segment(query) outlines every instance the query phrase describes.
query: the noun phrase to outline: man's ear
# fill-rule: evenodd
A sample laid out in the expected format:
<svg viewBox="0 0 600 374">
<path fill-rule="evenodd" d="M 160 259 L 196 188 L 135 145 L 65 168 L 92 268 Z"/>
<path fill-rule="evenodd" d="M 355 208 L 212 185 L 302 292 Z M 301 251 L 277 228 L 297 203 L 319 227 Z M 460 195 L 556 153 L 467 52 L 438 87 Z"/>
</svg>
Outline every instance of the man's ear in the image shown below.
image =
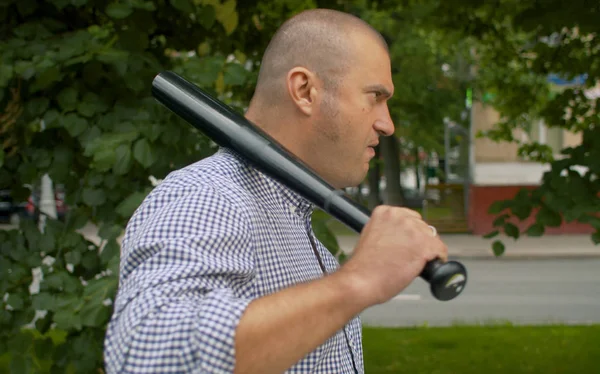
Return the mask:
<svg viewBox="0 0 600 374">
<path fill-rule="evenodd" d="M 288 92 L 292 101 L 300 111 L 307 115 L 311 115 L 313 113 L 316 102 L 316 97 L 318 94 L 317 80 L 315 74 L 303 67 L 295 67 L 288 72 L 287 79 L 287 84 Z"/>
</svg>

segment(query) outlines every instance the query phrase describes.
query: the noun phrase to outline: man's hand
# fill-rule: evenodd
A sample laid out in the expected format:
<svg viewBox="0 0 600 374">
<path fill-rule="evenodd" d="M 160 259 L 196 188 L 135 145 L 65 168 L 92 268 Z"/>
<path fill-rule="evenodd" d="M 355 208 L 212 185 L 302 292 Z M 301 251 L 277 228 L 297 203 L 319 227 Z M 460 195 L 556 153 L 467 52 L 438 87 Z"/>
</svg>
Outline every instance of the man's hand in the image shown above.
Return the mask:
<svg viewBox="0 0 600 374">
<path fill-rule="evenodd" d="M 438 258 L 447 262 L 447 247 L 423 220 L 417 212 L 404 208 L 388 206 L 379 206 L 374 209 L 368 222 L 363 229 L 359 240 L 352 256 L 340 270 L 347 277 L 349 281 L 354 283 L 359 291 L 358 297 L 368 305 L 372 305 L 382 303 L 397 295 L 413 281 L 421 272 L 428 261 Z"/>
</svg>

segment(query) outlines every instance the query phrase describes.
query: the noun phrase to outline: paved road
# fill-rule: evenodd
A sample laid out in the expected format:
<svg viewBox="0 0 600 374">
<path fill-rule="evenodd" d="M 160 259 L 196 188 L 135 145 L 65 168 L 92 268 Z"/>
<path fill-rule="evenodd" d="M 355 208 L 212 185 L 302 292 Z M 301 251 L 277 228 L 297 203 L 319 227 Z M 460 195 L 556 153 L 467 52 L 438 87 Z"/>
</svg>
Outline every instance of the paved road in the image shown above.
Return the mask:
<svg viewBox="0 0 600 374">
<path fill-rule="evenodd" d="M 509 259 L 485 259 L 481 260 L 460 260 L 468 268 L 469 278 L 467 286 L 461 295 L 452 301 L 442 302 L 435 300 L 430 294 L 427 283 L 418 278 L 396 298 L 386 303 L 368 309 L 362 314 L 363 324 L 375 326 L 408 326 L 419 325 L 442 326 L 457 323 L 500 323 L 508 321 L 517 324 L 573 323 L 600 323 L 600 259 L 543 259 L 531 260 Z"/>
</svg>

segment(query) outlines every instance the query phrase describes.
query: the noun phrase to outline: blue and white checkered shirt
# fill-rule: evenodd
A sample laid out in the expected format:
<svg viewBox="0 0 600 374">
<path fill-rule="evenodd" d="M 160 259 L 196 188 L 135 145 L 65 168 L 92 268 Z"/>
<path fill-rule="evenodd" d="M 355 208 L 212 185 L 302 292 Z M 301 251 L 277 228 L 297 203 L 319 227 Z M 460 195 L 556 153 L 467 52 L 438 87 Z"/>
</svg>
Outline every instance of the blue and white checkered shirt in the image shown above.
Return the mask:
<svg viewBox="0 0 600 374">
<path fill-rule="evenodd" d="M 314 206 L 291 190 L 247 164 L 232 151 L 221 148 L 215 155 L 172 173 L 147 197 L 130 220 L 122 243 L 119 288 L 105 342 L 105 360 L 107 373 L 232 373 L 235 364 L 234 333 L 243 312 L 252 300 L 295 284 L 322 277 L 322 271 L 311 244 L 313 238 L 327 271 L 333 273 L 339 266 L 338 261 L 314 236 L 311 226 L 311 216 Z M 359 373 L 363 372 L 361 324 L 358 317 L 290 369 L 287 373 L 353 373 L 352 356 Z"/>
</svg>

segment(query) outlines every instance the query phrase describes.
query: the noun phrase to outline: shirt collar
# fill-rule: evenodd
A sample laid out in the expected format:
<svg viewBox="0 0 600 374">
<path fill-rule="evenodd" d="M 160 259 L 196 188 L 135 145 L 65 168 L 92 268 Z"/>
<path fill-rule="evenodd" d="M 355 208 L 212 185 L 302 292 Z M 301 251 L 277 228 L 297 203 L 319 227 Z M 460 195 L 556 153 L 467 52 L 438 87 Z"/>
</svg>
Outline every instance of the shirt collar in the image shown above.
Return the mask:
<svg viewBox="0 0 600 374">
<path fill-rule="evenodd" d="M 250 168 L 262 182 L 269 186 L 269 190 L 276 192 L 284 201 L 290 205 L 295 214 L 302 216 L 310 215 L 314 211 L 315 205 L 299 194 L 279 181 L 263 172 L 249 163 L 246 159 L 237 152 L 229 148 L 222 147 L 218 150 L 232 155 L 241 162 L 250 167 Z"/>
</svg>

